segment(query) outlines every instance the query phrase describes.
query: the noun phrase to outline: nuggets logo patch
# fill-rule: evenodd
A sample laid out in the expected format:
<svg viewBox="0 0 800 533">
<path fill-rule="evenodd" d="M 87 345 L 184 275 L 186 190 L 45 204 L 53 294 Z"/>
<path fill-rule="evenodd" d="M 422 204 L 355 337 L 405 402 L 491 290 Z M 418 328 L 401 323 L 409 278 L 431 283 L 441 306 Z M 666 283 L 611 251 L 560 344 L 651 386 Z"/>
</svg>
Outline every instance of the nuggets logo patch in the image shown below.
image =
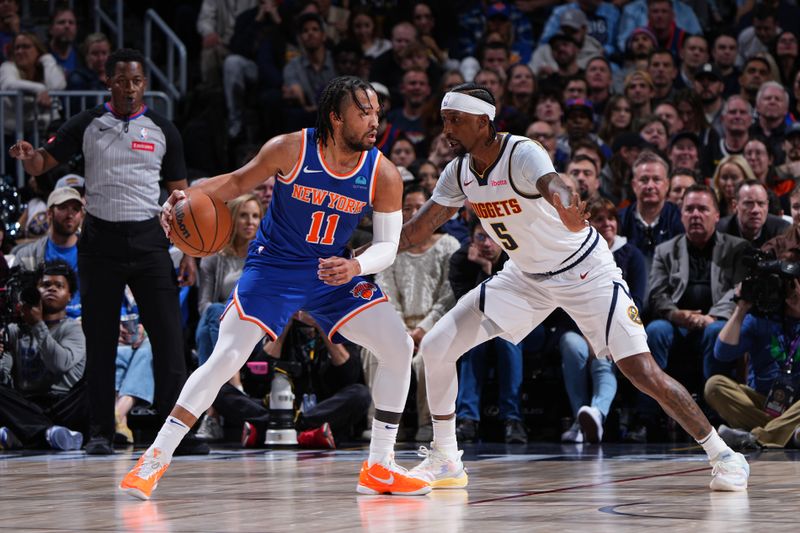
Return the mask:
<svg viewBox="0 0 800 533">
<path fill-rule="evenodd" d="M 368 282 L 362 281 L 355 285 L 351 291 L 350 291 L 353 296 L 357 298 L 361 298 L 367 300 L 371 300 L 371 299 L 378 288 L 373 284 Z"/>
<path fill-rule="evenodd" d="M 630 305 L 627 310 L 627 314 L 631 321 L 639 325 L 642 325 L 642 321 L 638 309 L 635 305 Z"/>
</svg>

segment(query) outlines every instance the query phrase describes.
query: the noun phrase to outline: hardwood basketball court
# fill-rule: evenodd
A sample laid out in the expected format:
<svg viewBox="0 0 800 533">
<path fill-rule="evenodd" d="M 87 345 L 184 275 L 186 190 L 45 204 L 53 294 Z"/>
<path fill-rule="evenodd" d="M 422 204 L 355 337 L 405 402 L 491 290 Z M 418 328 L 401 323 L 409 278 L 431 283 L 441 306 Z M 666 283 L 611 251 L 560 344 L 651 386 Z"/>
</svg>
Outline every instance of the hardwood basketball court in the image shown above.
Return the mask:
<svg viewBox="0 0 800 533">
<path fill-rule="evenodd" d="M 773 450 L 747 455 L 751 465 L 750 491 L 743 493 L 716 493 L 709 491 L 710 469 L 699 446 L 682 448 L 662 445 L 579 445 L 531 444 L 526 446 L 468 445 L 464 456 L 471 483 L 465 490 L 439 490 L 422 497 L 361 496 L 355 492 L 358 471 L 367 454 L 363 447 L 324 452 L 279 449 L 250 451 L 216 448 L 210 456 L 176 458 L 151 500 L 143 503 L 117 491 L 116 485 L 142 452 L 122 451 L 111 457 L 86 457 L 83 452 L 0 452 L 0 530 L 22 531 L 247 532 L 433 532 L 438 533 L 532 531 L 552 532 L 687 531 L 789 531 L 797 529 L 800 499 L 800 450 Z M 417 463 L 415 449 L 398 450 L 398 463 L 410 467 Z"/>
</svg>

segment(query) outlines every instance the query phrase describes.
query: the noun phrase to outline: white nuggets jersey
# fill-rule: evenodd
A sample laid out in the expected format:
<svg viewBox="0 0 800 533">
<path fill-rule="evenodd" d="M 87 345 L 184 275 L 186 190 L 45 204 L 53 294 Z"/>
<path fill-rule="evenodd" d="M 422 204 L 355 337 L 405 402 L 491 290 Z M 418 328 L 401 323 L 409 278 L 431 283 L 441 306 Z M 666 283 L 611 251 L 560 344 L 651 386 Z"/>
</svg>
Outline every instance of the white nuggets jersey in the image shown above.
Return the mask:
<svg viewBox="0 0 800 533">
<path fill-rule="evenodd" d="M 525 137 L 504 134 L 498 158 L 480 176 L 473 168 L 470 154 L 452 160 L 442 173 L 432 197 L 436 203 L 450 207 L 460 207 L 465 200 L 469 200 L 484 229 L 506 252 L 519 269 L 530 274 L 555 274 L 567 269 L 585 257 L 597 245 L 599 234 L 588 227 L 580 232 L 569 231 L 563 224 L 555 208 L 537 192 L 536 183 L 539 177 L 556 172 L 546 151 L 540 144 Z"/>
</svg>

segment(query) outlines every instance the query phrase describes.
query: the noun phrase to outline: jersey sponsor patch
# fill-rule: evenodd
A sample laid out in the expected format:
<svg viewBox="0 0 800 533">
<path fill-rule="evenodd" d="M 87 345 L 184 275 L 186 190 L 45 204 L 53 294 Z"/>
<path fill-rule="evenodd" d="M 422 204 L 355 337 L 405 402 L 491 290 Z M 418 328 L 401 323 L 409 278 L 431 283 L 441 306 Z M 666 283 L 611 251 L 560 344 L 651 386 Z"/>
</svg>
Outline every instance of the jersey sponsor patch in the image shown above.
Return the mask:
<svg viewBox="0 0 800 533">
<path fill-rule="evenodd" d="M 366 300 L 370 300 L 374 294 L 377 288 L 374 284 L 364 281 L 362 281 L 355 285 L 350 291 L 353 296 L 357 298 L 361 298 Z"/>
<path fill-rule="evenodd" d="M 154 152 L 155 148 L 155 144 L 148 142 L 132 141 L 131 145 L 131 149 L 136 150 Z"/>
<path fill-rule="evenodd" d="M 630 320 L 636 324 L 642 325 L 642 320 L 638 308 L 634 305 L 630 305 L 627 310 L 627 314 Z"/>
</svg>

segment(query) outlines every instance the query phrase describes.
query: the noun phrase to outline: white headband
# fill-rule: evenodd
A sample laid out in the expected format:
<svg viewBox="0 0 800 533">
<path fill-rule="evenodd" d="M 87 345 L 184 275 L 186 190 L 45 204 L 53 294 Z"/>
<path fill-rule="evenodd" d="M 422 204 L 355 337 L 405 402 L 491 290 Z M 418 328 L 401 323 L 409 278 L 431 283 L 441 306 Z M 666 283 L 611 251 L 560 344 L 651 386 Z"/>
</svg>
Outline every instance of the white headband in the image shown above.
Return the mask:
<svg viewBox="0 0 800 533">
<path fill-rule="evenodd" d="M 496 111 L 495 106 L 482 100 L 464 93 L 456 92 L 449 92 L 444 95 L 441 106 L 441 110 L 449 109 L 463 112 L 475 115 L 488 115 L 490 120 L 494 120 Z"/>
</svg>

